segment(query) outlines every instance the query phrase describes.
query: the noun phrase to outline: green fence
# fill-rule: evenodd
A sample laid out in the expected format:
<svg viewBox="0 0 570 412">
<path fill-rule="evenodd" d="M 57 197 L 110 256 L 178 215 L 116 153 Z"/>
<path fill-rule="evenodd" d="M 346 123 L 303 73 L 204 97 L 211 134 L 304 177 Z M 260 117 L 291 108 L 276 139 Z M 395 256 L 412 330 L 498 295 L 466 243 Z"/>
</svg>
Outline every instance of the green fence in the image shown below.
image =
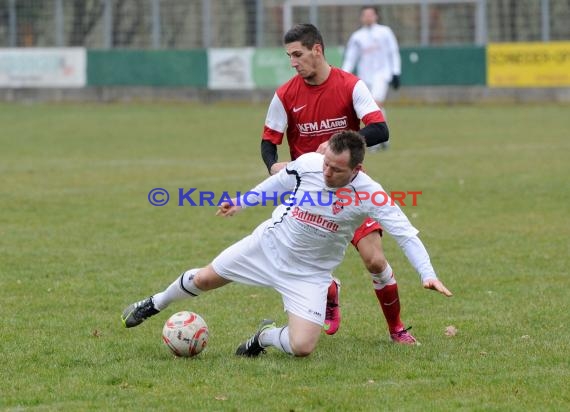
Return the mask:
<svg viewBox="0 0 570 412">
<path fill-rule="evenodd" d="M 208 83 L 208 63 L 206 50 L 170 51 L 159 50 L 155 51 L 143 51 L 115 50 L 109 51 L 89 50 L 87 54 L 87 86 L 180 86 L 202 88 L 206 88 Z"/>
<path fill-rule="evenodd" d="M 431 47 L 427 48 L 405 48 L 400 51 L 402 62 L 402 86 L 409 86 L 482 85 L 486 85 L 486 56 L 485 47 Z"/>
<path fill-rule="evenodd" d="M 148 51 L 114 50 L 110 51 L 90 50 L 87 55 L 87 85 L 92 86 L 155 86 L 159 87 L 178 86 L 202 88 L 208 88 L 208 50 L 168 51 L 161 50 Z M 484 47 L 469 47 L 421 48 L 405 48 L 401 50 L 402 64 L 402 86 L 486 85 L 486 55 Z M 296 73 L 290 68 L 289 60 L 282 48 L 256 49 L 251 58 L 251 76 L 255 88 L 273 89 L 292 77 Z M 343 48 L 338 47 L 326 49 L 327 60 L 333 65 L 340 66 L 342 59 Z"/>
<path fill-rule="evenodd" d="M 466 47 L 418 48 L 406 48 L 401 50 L 402 68 L 402 86 L 436 86 L 459 85 L 486 85 L 486 55 L 484 47 Z M 253 59 L 252 69 L 255 85 L 260 88 L 274 88 L 281 84 L 294 75 L 294 71 L 291 67 L 283 49 L 277 48 L 256 50 Z M 326 48 L 327 61 L 338 68 L 342 62 L 343 48 Z"/>
</svg>

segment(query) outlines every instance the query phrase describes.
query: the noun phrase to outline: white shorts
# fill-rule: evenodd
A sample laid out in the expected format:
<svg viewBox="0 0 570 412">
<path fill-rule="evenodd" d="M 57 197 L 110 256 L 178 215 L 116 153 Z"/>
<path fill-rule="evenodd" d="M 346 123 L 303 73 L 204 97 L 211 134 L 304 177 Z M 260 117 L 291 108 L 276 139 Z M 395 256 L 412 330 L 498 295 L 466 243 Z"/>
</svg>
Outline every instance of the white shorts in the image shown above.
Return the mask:
<svg viewBox="0 0 570 412">
<path fill-rule="evenodd" d="M 325 272 L 317 275 L 305 276 L 296 276 L 276 267 L 274 260 L 265 253 L 261 245 L 262 234 L 266 224 L 261 224 L 253 233 L 229 247 L 217 256 L 212 262 L 212 266 L 216 273 L 229 280 L 248 285 L 271 287 L 281 294 L 285 310 L 307 320 L 322 326 L 325 319 L 326 301 L 327 291 L 332 279 L 332 274 Z"/>
<path fill-rule="evenodd" d="M 370 90 L 373 97 L 376 102 L 380 103 L 384 103 L 389 89 L 389 84 L 381 74 L 376 74 L 373 78 L 372 84 L 369 85 Z"/>
</svg>

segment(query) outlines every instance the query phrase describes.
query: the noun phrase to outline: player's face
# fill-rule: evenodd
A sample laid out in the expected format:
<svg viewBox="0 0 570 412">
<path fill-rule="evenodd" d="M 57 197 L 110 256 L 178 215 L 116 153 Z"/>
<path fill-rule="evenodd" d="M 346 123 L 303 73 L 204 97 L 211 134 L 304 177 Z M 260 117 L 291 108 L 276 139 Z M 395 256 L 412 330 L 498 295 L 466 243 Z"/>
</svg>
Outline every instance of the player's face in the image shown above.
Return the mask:
<svg viewBox="0 0 570 412">
<path fill-rule="evenodd" d="M 361 21 L 362 25 L 369 26 L 376 23 L 378 18 L 378 17 L 374 9 L 368 8 L 362 10 L 361 15 Z"/>
<path fill-rule="evenodd" d="M 359 165 L 354 169 L 349 166 L 350 154 L 348 150 L 338 154 L 333 153 L 328 147 L 325 152 L 323 166 L 323 173 L 326 186 L 332 188 L 339 188 L 345 186 L 354 178 L 361 166 Z"/>
<path fill-rule="evenodd" d="M 312 49 L 306 48 L 299 41 L 285 44 L 286 52 L 290 59 L 291 65 L 303 79 L 309 82 L 316 77 L 317 73 L 318 59 L 318 55 L 322 53 L 322 46 L 319 44 L 315 44 Z"/>
</svg>

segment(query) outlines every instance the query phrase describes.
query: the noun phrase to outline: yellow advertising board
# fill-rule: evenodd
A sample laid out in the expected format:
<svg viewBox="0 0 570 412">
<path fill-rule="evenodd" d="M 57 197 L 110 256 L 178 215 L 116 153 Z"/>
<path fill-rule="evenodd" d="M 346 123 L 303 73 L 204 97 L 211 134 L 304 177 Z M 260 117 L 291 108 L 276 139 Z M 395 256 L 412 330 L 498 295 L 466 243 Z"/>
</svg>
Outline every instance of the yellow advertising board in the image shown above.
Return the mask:
<svg viewBox="0 0 570 412">
<path fill-rule="evenodd" d="M 546 43 L 491 43 L 487 45 L 487 85 L 491 87 L 559 87 L 570 86 L 570 42 L 550 42 Z"/>
</svg>

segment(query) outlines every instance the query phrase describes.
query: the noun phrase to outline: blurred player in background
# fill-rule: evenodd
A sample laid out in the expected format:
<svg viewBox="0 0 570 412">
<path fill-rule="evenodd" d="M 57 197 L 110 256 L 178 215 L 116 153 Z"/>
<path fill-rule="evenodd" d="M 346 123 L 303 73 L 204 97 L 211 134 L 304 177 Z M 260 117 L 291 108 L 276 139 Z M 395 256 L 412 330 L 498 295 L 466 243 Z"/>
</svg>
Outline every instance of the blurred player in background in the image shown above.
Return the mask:
<svg viewBox="0 0 570 412">
<path fill-rule="evenodd" d="M 364 138 L 368 148 L 373 150 L 389 140 L 389 133 L 383 114 L 363 81 L 351 74 L 329 65 L 325 57 L 323 38 L 318 29 L 310 24 L 299 24 L 290 29 L 284 36 L 285 50 L 297 75 L 277 89 L 269 106 L 261 142 L 261 156 L 271 175 L 285 167 L 286 162 L 278 162 L 277 145 L 281 144 L 286 132 L 292 161 L 303 154 L 318 151 L 323 153 L 332 134 L 342 130 L 357 130 Z M 374 290 L 387 322 L 392 341 L 405 344 L 415 344 L 416 340 L 406 329 L 400 318 L 400 305 L 398 287 L 392 269 L 384 255 L 381 236 L 383 228 L 375 221 L 367 218 L 355 232 L 352 243 L 357 249 L 372 279 Z M 341 319 L 339 304 L 340 282 L 336 278 L 329 287 L 324 329 L 327 334 L 332 335 L 338 330 Z M 365 126 L 360 130 L 361 120 Z"/>
<path fill-rule="evenodd" d="M 342 69 L 349 72 L 355 72 L 366 83 L 377 103 L 382 109 L 386 98 L 389 86 L 398 89 L 400 85 L 401 65 L 398 43 L 392 30 L 387 26 L 378 24 L 379 16 L 376 7 L 366 6 L 361 9 L 360 19 L 362 27 L 351 35 L 346 47 Z"/>
</svg>

